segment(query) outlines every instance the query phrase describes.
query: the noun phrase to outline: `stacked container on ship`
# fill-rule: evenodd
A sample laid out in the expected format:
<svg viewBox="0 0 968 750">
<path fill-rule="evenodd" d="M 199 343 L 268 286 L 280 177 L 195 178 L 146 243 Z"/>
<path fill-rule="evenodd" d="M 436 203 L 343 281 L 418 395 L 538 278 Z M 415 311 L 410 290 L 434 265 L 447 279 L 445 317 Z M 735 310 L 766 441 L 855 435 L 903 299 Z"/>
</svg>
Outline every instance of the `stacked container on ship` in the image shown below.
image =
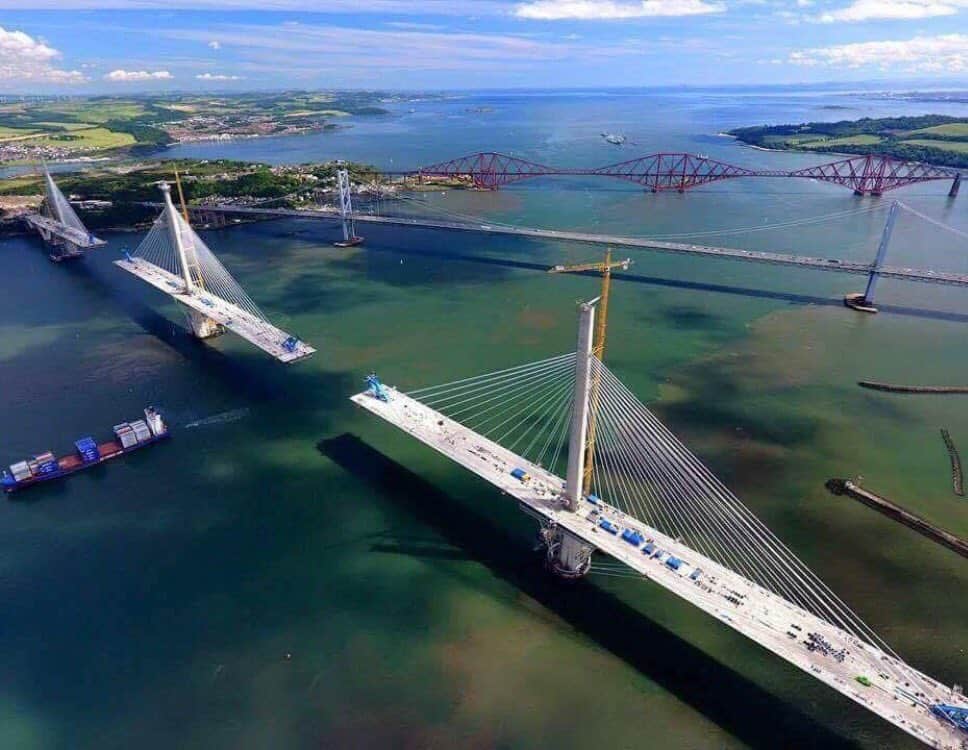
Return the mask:
<svg viewBox="0 0 968 750">
<path fill-rule="evenodd" d="M 114 440 L 99 444 L 91 437 L 84 437 L 74 442 L 75 452 L 57 459 L 51 451 L 37 455 L 30 459 L 10 465 L 9 471 L 4 470 L 0 482 L 5 492 L 9 493 L 42 482 L 62 477 L 154 443 L 169 436 L 169 431 L 158 411 L 149 405 L 144 411 L 145 418 L 130 423 L 126 422 L 114 426 Z"/>
</svg>

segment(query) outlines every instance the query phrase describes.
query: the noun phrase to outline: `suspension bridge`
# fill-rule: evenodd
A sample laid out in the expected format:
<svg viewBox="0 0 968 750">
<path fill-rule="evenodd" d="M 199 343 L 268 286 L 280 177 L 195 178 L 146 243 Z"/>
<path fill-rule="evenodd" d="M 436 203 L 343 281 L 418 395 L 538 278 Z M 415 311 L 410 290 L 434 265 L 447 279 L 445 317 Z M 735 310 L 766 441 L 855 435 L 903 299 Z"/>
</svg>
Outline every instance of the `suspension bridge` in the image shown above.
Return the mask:
<svg viewBox="0 0 968 750">
<path fill-rule="evenodd" d="M 311 346 L 273 325 L 192 228 L 184 217 L 174 208 L 168 184 L 162 183 L 163 211 L 137 249 L 114 264 L 171 297 L 185 309 L 190 327 L 196 337 L 204 339 L 219 335 L 228 329 L 282 362 L 291 363 L 311 356 L 316 351 Z"/>
<path fill-rule="evenodd" d="M 949 687 L 907 664 L 855 613 L 690 452 L 603 363 L 604 327 L 594 328 L 597 302 L 580 305 L 577 351 L 552 358 L 406 393 L 383 384 L 375 374 L 366 377 L 368 389 L 352 397 L 352 401 L 487 481 L 537 521 L 548 568 L 565 579 L 578 579 L 591 569 L 593 553 L 606 556 L 634 576 L 652 581 L 926 744 L 940 750 L 968 749 L 968 702 L 958 687 Z"/>
<path fill-rule="evenodd" d="M 45 164 L 44 169 L 45 196 L 42 202 L 40 213 L 25 215 L 24 220 L 28 226 L 37 231 L 45 242 L 51 249 L 50 258 L 56 262 L 82 256 L 84 251 L 105 245 L 106 243 L 89 232 L 55 182 Z"/>
<path fill-rule="evenodd" d="M 881 278 L 954 286 L 968 286 L 968 273 L 913 268 L 886 264 L 887 254 L 897 218 L 903 210 L 905 216 L 917 218 L 968 240 L 968 234 L 944 224 L 898 201 L 893 204 L 874 258 L 867 263 L 836 258 L 705 245 L 648 238 L 518 226 L 460 214 L 446 218 L 354 212 L 343 192 L 349 192 L 349 184 L 340 182 L 340 209 L 299 209 L 244 205 L 208 204 L 190 208 L 202 221 L 226 214 L 265 218 L 282 217 L 336 220 L 342 221 L 344 244 L 358 244 L 363 240 L 356 236 L 356 224 L 369 224 L 412 227 L 575 242 L 708 258 L 716 258 L 803 268 L 821 271 L 867 276 L 867 285 L 864 294 L 847 295 L 851 306 L 874 311 L 876 283 Z M 405 204 L 440 213 L 440 206 L 429 206 L 418 199 L 398 195 L 394 196 Z M 855 213 L 858 209 L 823 219 L 841 218 Z M 803 222 L 789 222 L 791 228 Z"/>
<path fill-rule="evenodd" d="M 768 170 L 748 168 L 689 153 L 656 153 L 613 164 L 592 168 L 565 168 L 547 165 L 496 152 L 480 152 L 395 174 L 418 180 L 444 178 L 464 181 L 478 189 L 492 190 L 528 179 L 553 176 L 609 177 L 635 183 L 652 192 L 669 191 L 683 192 L 719 181 L 740 178 L 790 178 L 807 179 L 839 185 L 851 189 L 855 194 L 879 196 L 888 191 L 915 184 L 932 181 L 951 181 L 949 197 L 957 197 L 962 177 L 958 170 L 875 154 L 853 157 L 795 170 Z"/>
</svg>

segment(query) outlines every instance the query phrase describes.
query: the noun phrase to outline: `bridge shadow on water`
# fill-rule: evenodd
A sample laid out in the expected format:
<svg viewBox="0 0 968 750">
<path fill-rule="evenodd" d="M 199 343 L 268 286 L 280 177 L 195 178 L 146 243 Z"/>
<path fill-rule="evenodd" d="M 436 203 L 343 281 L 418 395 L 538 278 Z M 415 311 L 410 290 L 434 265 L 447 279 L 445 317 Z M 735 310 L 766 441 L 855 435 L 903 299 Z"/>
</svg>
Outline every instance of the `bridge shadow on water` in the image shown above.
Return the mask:
<svg viewBox="0 0 968 750">
<path fill-rule="evenodd" d="M 700 282 L 619 272 L 611 274 L 614 280 L 670 288 L 735 295 L 753 298 L 768 299 L 803 305 L 816 305 L 840 308 L 844 306 L 842 299 L 738 286 Z M 366 250 L 372 252 L 381 252 L 437 258 L 505 268 L 546 272 L 549 266 L 545 264 L 512 259 L 423 249 L 368 246 Z M 968 323 L 968 314 L 949 311 L 935 310 L 878 303 L 880 312 L 913 317 L 953 322 Z M 599 274 L 594 271 L 573 274 L 599 278 Z"/>
<path fill-rule="evenodd" d="M 205 377 L 232 383 L 232 387 L 248 400 L 259 402 L 280 396 L 284 391 L 272 378 L 266 378 L 266 371 L 272 371 L 273 362 L 254 356 L 240 356 L 237 352 L 229 355 L 196 338 L 185 325 L 184 320 L 176 322 L 162 314 L 116 285 L 103 278 L 98 271 L 87 266 L 77 266 L 73 271 L 95 285 L 148 336 L 156 340 L 205 373 Z"/>
<path fill-rule="evenodd" d="M 751 747 L 774 750 L 778 747 L 835 750 L 859 747 L 855 742 L 820 724 L 812 717 L 697 648 L 614 595 L 584 580 L 573 585 L 562 584 L 544 571 L 539 558 L 509 532 L 489 518 L 462 505 L 435 486 L 350 433 L 318 442 L 319 451 L 345 470 L 371 486 L 439 533 L 446 542 L 488 568 L 497 577 L 536 600 L 601 646 L 707 717 L 711 721 Z M 405 552 L 405 548 L 376 546 L 375 551 Z M 431 553 L 430 557 L 454 558 L 458 555 Z M 413 552 L 420 555 L 424 545 L 418 545 Z"/>
</svg>

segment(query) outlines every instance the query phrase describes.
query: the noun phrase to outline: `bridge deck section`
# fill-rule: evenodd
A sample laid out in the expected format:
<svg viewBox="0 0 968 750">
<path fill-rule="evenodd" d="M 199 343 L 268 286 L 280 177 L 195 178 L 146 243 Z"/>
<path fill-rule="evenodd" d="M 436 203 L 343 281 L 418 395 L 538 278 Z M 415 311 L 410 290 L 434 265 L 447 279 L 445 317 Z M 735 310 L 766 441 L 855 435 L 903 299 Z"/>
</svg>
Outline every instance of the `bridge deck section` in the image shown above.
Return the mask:
<svg viewBox="0 0 968 750">
<path fill-rule="evenodd" d="M 928 706 L 935 703 L 964 704 L 964 699 L 933 679 L 717 563 L 643 523 L 603 503 L 597 505 L 583 500 L 575 513 L 563 509 L 560 501 L 564 480 L 400 392 L 388 388 L 391 398 L 386 403 L 364 392 L 352 397 L 353 401 L 466 468 L 515 499 L 526 512 L 544 522 L 554 524 L 692 604 L 933 748 L 944 750 L 962 750 L 968 737 L 930 713 Z M 604 517 L 621 530 L 632 529 L 654 544 L 657 552 L 649 554 L 598 526 Z M 845 650 L 842 662 L 828 651 L 808 650 L 809 634 L 818 634 L 834 651 Z M 510 472 L 519 467 L 531 476 L 525 483 L 514 478 Z M 666 562 L 668 554 L 682 561 L 677 571 Z M 751 706 L 751 720 L 769 721 L 769 717 L 757 717 Z M 861 675 L 872 683 L 867 687 L 856 680 Z M 870 668 L 872 659 L 880 666 L 876 672 Z"/>
<path fill-rule="evenodd" d="M 92 249 L 106 245 L 106 242 L 89 233 L 38 214 L 30 214 L 25 217 L 25 221 L 36 230 L 52 234 L 59 239 L 69 243 L 80 249 Z"/>
<path fill-rule="evenodd" d="M 360 214 L 354 214 L 354 220 L 358 223 L 380 224 L 530 237 L 634 248 L 677 254 L 747 261 L 777 265 L 794 266 L 829 272 L 869 275 L 872 269 L 870 264 L 838 259 L 671 242 L 644 238 L 509 226 L 496 224 L 476 224 Z M 955 273 L 890 266 L 884 266 L 878 271 L 883 277 L 956 286 L 968 286 L 968 274 Z M 206 206 L 203 211 L 255 215 L 306 218 L 340 219 L 340 215 L 334 211 L 218 206 Z"/>
<path fill-rule="evenodd" d="M 291 352 L 282 343 L 290 338 L 290 334 L 214 295 L 204 292 L 185 293 L 185 282 L 177 276 L 141 258 L 115 260 L 115 265 L 131 273 L 191 309 L 195 310 L 220 324 L 284 363 L 291 363 L 311 356 L 317 350 L 299 340 Z"/>
</svg>

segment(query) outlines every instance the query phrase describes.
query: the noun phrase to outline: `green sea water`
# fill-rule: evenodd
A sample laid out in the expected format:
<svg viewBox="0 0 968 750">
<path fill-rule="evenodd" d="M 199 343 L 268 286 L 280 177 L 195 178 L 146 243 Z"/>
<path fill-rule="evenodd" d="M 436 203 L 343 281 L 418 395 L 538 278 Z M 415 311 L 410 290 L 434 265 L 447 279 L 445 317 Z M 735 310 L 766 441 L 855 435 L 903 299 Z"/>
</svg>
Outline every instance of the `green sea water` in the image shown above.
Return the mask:
<svg viewBox="0 0 968 750">
<path fill-rule="evenodd" d="M 25 748 L 538 748 L 635 747 L 694 748 L 915 748 L 918 743 L 648 582 L 593 574 L 574 588 L 550 581 L 532 552 L 535 528 L 505 496 L 348 402 L 370 370 L 406 390 L 559 354 L 574 347 L 575 301 L 598 293 L 594 279 L 553 275 L 526 267 L 595 259 L 598 249 L 519 239 L 369 227 L 363 248 L 334 249 L 337 228 L 309 221 L 278 221 L 208 232 L 204 237 L 273 321 L 317 346 L 317 356 L 287 369 L 230 335 L 204 344 L 190 339 L 175 305 L 110 264 L 138 234 L 110 234 L 108 247 L 73 265 L 51 265 L 32 237 L 0 241 L 6 292 L 0 296 L 0 449 L 5 464 L 48 448 L 64 453 L 81 434 L 103 435 L 153 402 L 173 425 L 172 441 L 6 502 L 0 524 L 0 747 Z M 857 379 L 965 385 L 967 309 L 963 290 L 883 282 L 877 317 L 848 312 L 839 302 L 862 278 L 638 253 L 629 280 L 615 282 L 607 363 L 798 554 L 909 662 L 950 684 L 968 675 L 968 570 L 961 558 L 822 486 L 833 475 L 853 478 L 959 534 L 968 534 L 968 500 L 954 496 L 941 426 L 968 452 L 968 397 L 899 397 L 859 389 Z M 664 124 L 651 100 L 499 97 L 430 104 L 424 110 L 326 137 L 229 144 L 227 156 L 300 161 L 326 154 L 378 161 L 390 153 L 443 158 L 486 147 L 488 134 L 536 160 L 593 164 L 626 154 L 601 143 L 598 131 L 627 132 L 643 151 L 702 148 L 741 163 L 800 163 L 806 156 L 754 153 L 714 134 L 746 117 L 806 119 L 821 102 L 710 99 L 697 96 L 678 103 Z M 448 211 L 543 226 L 659 234 L 711 232 L 697 241 L 851 258 L 872 257 L 887 205 L 815 183 L 730 183 L 689 194 L 651 196 L 620 184 L 575 181 L 538 183 L 494 194 L 456 193 L 427 197 Z M 930 225 L 901 221 L 891 262 L 968 271 L 965 242 Z M 936 219 L 968 230 L 965 208 L 931 184 L 898 196 Z M 469 101 L 494 107 L 494 120 L 465 113 Z M 772 229 L 768 226 L 848 212 L 833 219 Z"/>
</svg>

